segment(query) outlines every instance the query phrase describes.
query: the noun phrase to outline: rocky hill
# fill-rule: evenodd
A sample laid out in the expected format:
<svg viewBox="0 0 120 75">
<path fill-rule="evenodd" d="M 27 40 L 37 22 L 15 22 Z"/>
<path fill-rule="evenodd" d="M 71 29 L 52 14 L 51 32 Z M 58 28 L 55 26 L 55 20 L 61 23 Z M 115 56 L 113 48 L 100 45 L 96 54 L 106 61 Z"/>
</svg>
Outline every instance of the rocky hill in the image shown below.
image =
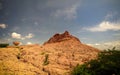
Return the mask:
<svg viewBox="0 0 120 75">
<path fill-rule="evenodd" d="M 70 40 L 74 40 L 75 43 L 76 41 L 80 43 L 81 43 L 79 39 L 71 35 L 70 34 L 68 31 L 66 31 L 62 34 L 56 33 L 56 34 L 52 36 L 54 37 L 52 37 L 46 42 L 44 44 L 57 43 L 66 41 Z"/>
<path fill-rule="evenodd" d="M 73 36 L 67 31 L 66 31 L 62 34 L 60 34 L 58 33 L 54 35 L 47 41 L 42 45 L 31 45 L 21 46 L 9 48 L 1 48 L 0 51 L 0 75 L 3 75 L 7 73 L 9 74 L 22 75 L 57 75 L 70 75 L 70 70 L 78 64 L 82 64 L 92 59 L 95 59 L 99 51 L 98 49 L 91 47 L 81 43 L 79 39 L 74 36 Z"/>
</svg>

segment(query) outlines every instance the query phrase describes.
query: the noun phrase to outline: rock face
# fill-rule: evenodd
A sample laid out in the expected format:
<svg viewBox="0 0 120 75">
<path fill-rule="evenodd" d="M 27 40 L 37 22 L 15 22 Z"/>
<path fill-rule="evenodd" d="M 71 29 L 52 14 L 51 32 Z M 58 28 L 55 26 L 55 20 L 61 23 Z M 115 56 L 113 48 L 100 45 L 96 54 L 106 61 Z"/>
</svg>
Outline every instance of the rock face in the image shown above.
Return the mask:
<svg viewBox="0 0 120 75">
<path fill-rule="evenodd" d="M 79 41 L 77 42 L 81 43 L 79 39 L 71 35 L 70 34 L 68 31 L 66 31 L 62 34 L 56 33 L 58 34 L 53 35 L 53 37 L 52 37 L 46 42 L 44 44 L 56 43 L 66 41 L 75 39 L 73 40 L 75 41 Z"/>
<path fill-rule="evenodd" d="M 12 43 L 16 46 L 18 46 L 20 43 L 21 42 L 15 41 Z"/>
<path fill-rule="evenodd" d="M 91 60 L 92 59 L 96 58 L 97 54 L 99 51 L 98 49 L 91 47 L 80 42 L 80 40 L 74 36 L 70 35 L 71 34 L 67 31 L 66 31 L 62 34 L 60 34 L 58 33 L 52 36 L 48 41 L 44 43 L 43 48 L 44 46 L 44 50 L 46 50 L 49 54 L 50 52 L 49 57 L 50 66 L 49 64 L 46 68 L 45 66 L 45 70 L 47 70 L 50 74 L 51 75 L 55 74 L 56 75 L 64 75 L 64 71 L 66 72 L 70 70 L 78 64 L 82 64 L 86 62 Z M 69 73 L 66 73 L 66 75 L 68 74 L 69 75 Z"/>
<path fill-rule="evenodd" d="M 91 47 L 80 42 L 80 40 L 74 36 L 73 36 L 67 31 L 66 31 L 62 34 L 57 33 L 41 46 L 39 45 L 18 46 L 20 47 L 19 48 L 13 47 L 15 48 L 8 48 L 4 50 L 1 50 L 0 48 L 0 65 L 1 69 L 0 70 L 0 75 L 5 75 L 1 73 L 2 71 L 3 73 L 6 72 L 11 73 L 19 75 L 70 75 L 70 71 L 78 64 L 82 64 L 92 59 L 95 59 L 97 55 L 99 52 L 99 50 L 95 48 Z M 20 56 L 20 59 L 16 59 L 18 58 L 15 56 Z M 6 70 L 4 70 L 4 68 L 5 66 Z M 4 64 L 4 66 L 3 67 L 2 65 Z M 14 67 L 12 66 L 15 65 Z M 9 63 L 8 61 L 9 59 Z M 9 64 L 11 65 L 8 65 Z"/>
</svg>

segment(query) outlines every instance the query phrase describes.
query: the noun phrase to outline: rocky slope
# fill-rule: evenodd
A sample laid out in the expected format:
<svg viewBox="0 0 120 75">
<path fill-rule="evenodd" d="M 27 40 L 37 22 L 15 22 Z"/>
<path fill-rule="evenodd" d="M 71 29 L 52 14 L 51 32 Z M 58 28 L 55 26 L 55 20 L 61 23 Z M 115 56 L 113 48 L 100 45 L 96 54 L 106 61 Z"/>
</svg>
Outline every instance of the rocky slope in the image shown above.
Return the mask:
<svg viewBox="0 0 120 75">
<path fill-rule="evenodd" d="M 91 47 L 81 43 L 79 39 L 71 35 L 70 34 L 68 31 L 66 31 L 62 34 L 56 34 L 52 37 L 46 42 L 42 45 L 33 45 L 23 46 L 8 48 L 4 48 L 0 49 L 0 69 L 0 75 L 4 75 L 6 73 L 18 75 L 24 75 L 22 74 L 31 75 L 70 75 L 70 70 L 78 64 L 82 64 L 92 59 L 96 58 L 97 54 L 99 51 L 98 49 Z"/>
</svg>

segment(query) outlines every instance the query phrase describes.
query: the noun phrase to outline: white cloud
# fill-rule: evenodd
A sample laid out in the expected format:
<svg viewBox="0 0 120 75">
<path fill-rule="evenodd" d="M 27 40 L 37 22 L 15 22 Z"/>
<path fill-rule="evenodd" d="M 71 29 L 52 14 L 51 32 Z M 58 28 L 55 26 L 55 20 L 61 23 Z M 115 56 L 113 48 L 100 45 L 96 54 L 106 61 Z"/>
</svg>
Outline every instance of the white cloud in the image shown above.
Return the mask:
<svg viewBox="0 0 120 75">
<path fill-rule="evenodd" d="M 31 33 L 27 34 L 29 35 L 23 36 L 21 34 L 14 32 L 11 34 L 12 38 L 19 39 L 23 40 L 33 38 L 34 35 Z"/>
<path fill-rule="evenodd" d="M 84 29 L 91 31 L 92 32 L 102 32 L 106 31 L 111 30 L 115 31 L 120 30 L 120 23 L 112 23 L 108 21 L 104 21 L 99 24 L 93 27 L 87 28 Z"/>
<path fill-rule="evenodd" d="M 20 39 L 21 39 L 21 34 L 14 32 L 13 32 L 11 36 L 13 37 L 11 38 Z"/>
<path fill-rule="evenodd" d="M 93 44 L 86 44 L 94 47 L 95 47 L 101 50 L 112 49 L 114 47 L 116 47 L 116 49 L 120 49 L 120 40 L 116 41 L 114 41 L 101 43 Z"/>
<path fill-rule="evenodd" d="M 33 38 L 34 35 L 31 33 L 30 33 L 26 36 L 25 37 L 29 39 L 32 38 Z"/>
<path fill-rule="evenodd" d="M 8 26 L 5 24 L 0 24 L 0 28 L 6 29 L 5 28 Z"/>
<path fill-rule="evenodd" d="M 75 4 L 68 7 L 64 7 L 66 8 L 56 10 L 56 12 L 54 14 L 55 17 L 64 17 L 64 19 L 71 19 L 69 20 L 74 19 L 77 17 L 77 10 L 79 6 L 79 4 Z"/>
<path fill-rule="evenodd" d="M 97 46 L 101 44 L 97 43 L 95 45 Z"/>
<path fill-rule="evenodd" d="M 32 43 L 31 42 L 27 42 L 27 45 L 31 45 Z"/>
<path fill-rule="evenodd" d="M 85 45 L 93 46 L 94 45 L 89 43 Z"/>
</svg>

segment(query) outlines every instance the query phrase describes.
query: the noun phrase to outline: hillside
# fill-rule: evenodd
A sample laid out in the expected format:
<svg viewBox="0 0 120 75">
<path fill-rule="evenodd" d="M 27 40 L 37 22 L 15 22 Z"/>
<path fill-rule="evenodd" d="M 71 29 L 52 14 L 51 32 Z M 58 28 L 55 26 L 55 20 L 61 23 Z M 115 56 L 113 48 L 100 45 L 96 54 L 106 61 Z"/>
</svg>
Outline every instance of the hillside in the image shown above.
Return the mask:
<svg viewBox="0 0 120 75">
<path fill-rule="evenodd" d="M 54 35 L 47 41 L 42 45 L 29 45 L 14 47 L 4 48 L 0 48 L 0 75 L 4 75 L 6 74 L 11 75 L 9 74 L 16 75 L 69 75 L 70 70 L 78 64 L 82 64 L 92 59 L 95 59 L 99 50 L 95 48 L 89 46 L 81 43 L 81 42 L 79 39 L 72 35 L 67 31 L 66 31 L 62 34 L 60 34 L 58 33 Z"/>
</svg>

